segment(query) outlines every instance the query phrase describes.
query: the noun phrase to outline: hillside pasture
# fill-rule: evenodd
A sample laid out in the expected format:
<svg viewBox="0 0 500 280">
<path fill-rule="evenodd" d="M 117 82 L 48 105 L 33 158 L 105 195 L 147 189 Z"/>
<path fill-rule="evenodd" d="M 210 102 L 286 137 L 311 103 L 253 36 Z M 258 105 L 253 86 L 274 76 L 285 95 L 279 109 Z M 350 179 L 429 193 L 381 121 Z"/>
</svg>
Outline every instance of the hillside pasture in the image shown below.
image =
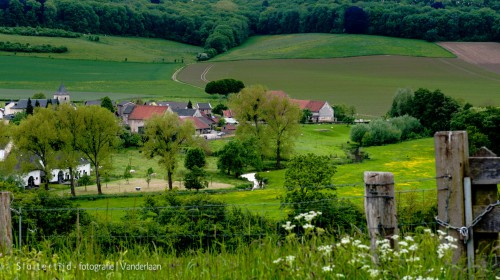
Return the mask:
<svg viewBox="0 0 500 280">
<path fill-rule="evenodd" d="M 108 95 L 114 100 L 140 97 L 146 100 L 150 98 L 161 99 L 179 99 L 184 100 L 192 98 L 197 100 L 208 97 L 200 89 L 190 86 L 182 85 L 171 80 L 171 75 L 182 65 L 178 64 L 121 62 L 59 59 L 10 56 L 0 56 L 0 99 L 8 99 L 27 98 L 37 92 L 44 92 L 47 96 L 51 96 L 63 81 L 73 100 L 88 100 L 97 99 Z"/>
<path fill-rule="evenodd" d="M 99 35 L 99 41 L 95 42 L 87 39 L 86 34 L 78 38 L 66 38 L 34 36 L 27 36 L 0 34 L 0 41 L 36 45 L 66 46 L 69 52 L 57 54 L 53 53 L 24 53 L 0 52 L 0 55 L 5 56 L 42 57 L 47 58 L 103 61 L 157 63 L 187 63 L 194 62 L 196 58 L 196 54 L 204 50 L 200 47 L 194 46 L 166 40 L 158 39 L 131 37 L 123 37 Z"/>
<path fill-rule="evenodd" d="M 319 58 L 333 58 L 380 55 L 395 55 L 425 57 L 443 57 L 450 58 L 455 56 L 436 44 L 420 40 L 396 38 L 379 36 L 359 35 L 337 34 L 327 34 L 311 33 L 309 34 L 297 34 L 258 36 L 251 37 L 243 44 L 215 57 L 212 61 L 258 60 L 268 59 Z"/>
<path fill-rule="evenodd" d="M 374 56 L 328 59 L 297 59 L 253 60 L 203 63 L 204 67 L 197 63 L 194 70 L 189 66 L 184 69 L 178 75 L 179 80 L 202 86 L 207 83 L 199 78 L 205 70 L 209 69 L 205 75 L 208 80 L 215 80 L 229 77 L 241 80 L 247 85 L 256 84 L 263 84 L 270 89 L 283 90 L 293 98 L 326 100 L 331 104 L 346 104 L 356 106 L 359 118 L 363 118 L 383 115 L 388 111 L 395 93 L 400 88 L 410 88 L 415 90 L 419 88 L 439 89 L 445 94 L 471 103 L 479 106 L 500 104 L 500 75 L 486 70 L 480 67 L 455 58 L 431 58 L 400 56 L 385 56 Z"/>
</svg>

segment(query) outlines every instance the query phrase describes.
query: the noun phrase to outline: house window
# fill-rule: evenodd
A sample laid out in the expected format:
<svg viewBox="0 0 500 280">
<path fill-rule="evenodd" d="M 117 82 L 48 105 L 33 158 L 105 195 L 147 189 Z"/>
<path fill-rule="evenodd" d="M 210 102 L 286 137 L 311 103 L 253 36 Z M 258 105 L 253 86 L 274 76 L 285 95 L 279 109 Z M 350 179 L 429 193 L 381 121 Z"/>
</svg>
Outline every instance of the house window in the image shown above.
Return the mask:
<svg viewBox="0 0 500 280">
<path fill-rule="evenodd" d="M 144 128 L 145 127 L 141 126 L 139 127 L 138 128 L 138 133 L 140 134 L 144 134 Z"/>
</svg>

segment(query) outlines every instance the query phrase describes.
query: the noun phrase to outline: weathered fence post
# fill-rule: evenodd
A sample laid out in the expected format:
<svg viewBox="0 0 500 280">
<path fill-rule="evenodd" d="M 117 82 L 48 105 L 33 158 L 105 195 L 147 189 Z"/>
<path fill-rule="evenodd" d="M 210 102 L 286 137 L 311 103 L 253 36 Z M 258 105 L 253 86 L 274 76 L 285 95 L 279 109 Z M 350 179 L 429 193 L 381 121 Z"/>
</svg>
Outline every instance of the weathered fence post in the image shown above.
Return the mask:
<svg viewBox="0 0 500 280">
<path fill-rule="evenodd" d="M 447 233 L 451 236 L 462 242 L 457 242 L 458 247 L 453 256 L 453 260 L 456 264 L 461 257 L 465 257 L 466 247 L 463 241 L 463 238 L 457 229 L 461 228 L 465 226 L 464 187 L 464 177 L 466 177 L 469 171 L 468 153 L 469 155 L 467 131 L 447 131 L 445 132 L 437 132 L 434 137 L 435 143 L 436 167 L 438 202 L 438 221 L 441 225 L 441 230 L 446 231 L 450 228 L 455 229 Z M 442 226 L 447 224 L 447 228 Z"/>
<path fill-rule="evenodd" d="M 8 192 L 0 192 L 0 253 L 7 253 L 11 251 L 13 238 L 12 233 L 11 210 L 10 211 L 11 198 L 11 194 Z"/>
<path fill-rule="evenodd" d="M 364 172 L 365 194 L 365 210 L 368 228 L 371 240 L 371 248 L 376 260 L 376 242 L 379 236 L 381 236 L 390 240 L 392 246 L 394 247 L 394 240 L 390 238 L 397 233 L 398 227 L 397 229 L 396 207 L 394 187 L 394 177 L 392 173 L 386 172 L 375 172 L 368 171 Z"/>
<path fill-rule="evenodd" d="M 469 157 L 470 173 L 472 184 L 472 210 L 474 218 L 474 247 L 475 251 L 480 254 L 476 259 L 480 262 L 485 262 L 489 254 L 496 254 L 496 265 L 498 266 L 500 251 L 498 244 L 500 244 L 500 209 L 497 184 L 500 183 L 500 157 L 483 147 L 474 157 Z"/>
</svg>

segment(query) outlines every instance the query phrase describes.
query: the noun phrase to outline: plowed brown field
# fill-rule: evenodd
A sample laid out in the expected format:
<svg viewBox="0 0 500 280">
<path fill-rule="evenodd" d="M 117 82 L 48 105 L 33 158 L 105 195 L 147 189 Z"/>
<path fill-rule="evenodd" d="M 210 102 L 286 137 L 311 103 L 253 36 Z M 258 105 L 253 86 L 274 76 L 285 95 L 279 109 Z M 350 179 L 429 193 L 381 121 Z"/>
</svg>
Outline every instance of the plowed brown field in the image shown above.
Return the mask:
<svg viewBox="0 0 500 280">
<path fill-rule="evenodd" d="M 490 42 L 442 42 L 438 44 L 453 53 L 459 58 L 469 63 L 477 65 L 486 69 L 494 72 L 500 74 L 500 43 Z"/>
</svg>

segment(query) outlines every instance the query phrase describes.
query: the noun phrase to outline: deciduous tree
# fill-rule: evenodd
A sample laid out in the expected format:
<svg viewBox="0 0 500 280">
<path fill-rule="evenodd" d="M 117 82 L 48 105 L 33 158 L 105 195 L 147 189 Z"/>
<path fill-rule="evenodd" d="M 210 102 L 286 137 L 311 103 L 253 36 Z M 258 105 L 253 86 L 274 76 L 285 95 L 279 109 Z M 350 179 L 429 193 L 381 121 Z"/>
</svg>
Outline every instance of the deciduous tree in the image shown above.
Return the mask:
<svg viewBox="0 0 500 280">
<path fill-rule="evenodd" d="M 196 167 L 201 168 L 205 166 L 206 162 L 205 153 L 203 149 L 198 147 L 194 147 L 196 148 L 191 148 L 187 151 L 185 159 L 184 165 L 187 169 L 192 170 Z"/>
<path fill-rule="evenodd" d="M 115 117 L 108 109 L 96 106 L 84 106 L 77 109 L 78 117 L 82 122 L 81 130 L 78 134 L 77 141 L 78 150 L 80 150 L 91 163 L 95 172 L 98 194 L 102 194 L 100 175 L 100 169 L 109 157 L 114 147 L 118 142 L 119 126 Z"/>
<path fill-rule="evenodd" d="M 59 158 L 57 164 L 59 168 L 63 169 L 67 168 L 70 175 L 70 187 L 71 195 L 75 197 L 75 179 L 77 168 L 83 155 L 78 149 L 77 141 L 79 134 L 82 130 L 83 123 L 79 116 L 77 110 L 68 104 L 63 104 L 58 106 L 56 112 L 56 127 L 63 143 L 59 153 Z"/>
<path fill-rule="evenodd" d="M 298 136 L 299 130 L 299 122 L 301 114 L 300 108 L 295 104 L 291 102 L 289 98 L 276 95 L 267 94 L 267 99 L 263 111 L 266 124 L 266 130 L 273 144 L 274 154 L 276 158 L 276 167 L 277 169 L 281 168 L 281 159 L 283 153 L 290 150 L 293 145 L 293 140 Z"/>
<path fill-rule="evenodd" d="M 29 115 L 27 119 L 21 122 L 19 126 L 15 131 L 14 136 L 15 147 L 19 149 L 23 161 L 28 164 L 28 168 L 34 168 L 38 170 L 42 170 L 45 174 L 45 189 L 48 190 L 49 181 L 51 176 L 51 172 L 55 165 L 55 159 L 56 151 L 60 149 L 63 144 L 62 140 L 58 134 L 55 124 L 55 114 L 54 110 L 42 108 L 38 108 L 35 115 Z"/>
<path fill-rule="evenodd" d="M 193 141 L 194 130 L 194 126 L 191 121 L 181 122 L 177 114 L 172 113 L 168 113 L 164 115 L 155 115 L 145 122 L 145 133 L 147 140 L 144 144 L 143 149 L 145 156 L 149 158 L 159 158 L 158 163 L 166 168 L 169 190 L 173 190 L 173 175 L 177 164 L 178 154 L 182 147 L 188 145 Z"/>
</svg>

